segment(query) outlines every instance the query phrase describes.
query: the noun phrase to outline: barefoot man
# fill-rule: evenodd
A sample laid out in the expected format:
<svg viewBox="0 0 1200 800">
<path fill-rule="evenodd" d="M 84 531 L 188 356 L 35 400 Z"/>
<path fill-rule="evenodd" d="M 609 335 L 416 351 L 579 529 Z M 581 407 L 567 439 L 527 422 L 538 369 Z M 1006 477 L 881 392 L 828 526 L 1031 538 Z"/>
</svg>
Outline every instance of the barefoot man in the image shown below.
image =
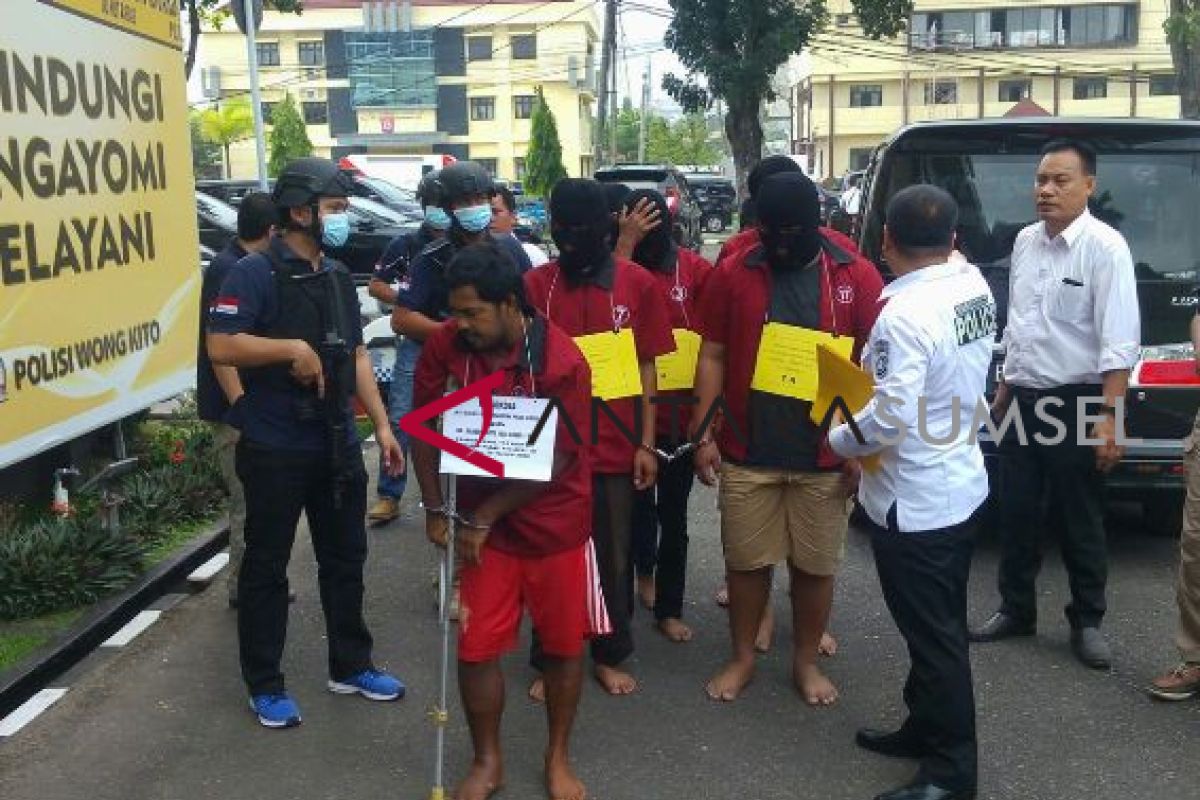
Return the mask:
<svg viewBox="0 0 1200 800">
<path fill-rule="evenodd" d="M 829 617 L 836 571 L 842 559 L 847 523 L 847 500 L 854 481 L 811 420 L 812 390 L 781 366 L 783 355 L 832 333 L 859 353 L 874 323 L 882 284 L 877 268 L 857 254 L 847 239 L 820 227 L 820 206 L 815 187 L 802 173 L 783 173 L 766 178 L 756 198 L 761 243 L 722 261 L 708 282 L 697 314 L 703 341 L 697 372 L 695 428 L 711 423 L 709 411 L 720 397 L 724 417 L 718 431 L 704 430 L 694 463 L 700 480 L 714 486 L 719 474 L 722 538 L 728 577 L 733 658 L 706 686 L 713 700 L 734 701 L 755 674 L 755 639 L 769 595 L 771 566 L 786 559 L 790 569 L 794 635 L 793 678 L 806 703 L 816 706 L 833 704 L 838 692 L 817 666 L 818 648 Z"/>
<path fill-rule="evenodd" d="M 475 750 L 471 769 L 454 796 L 458 800 L 485 800 L 502 787 L 505 779 L 499 733 L 506 689 L 498 658 L 516 645 L 522 607 L 527 608 L 541 638 L 549 734 L 545 760 L 547 793 L 551 800 L 583 800 L 587 793 L 569 763 L 568 742 L 581 691 L 583 644 L 602 609 L 591 548 L 591 476 L 587 450 L 569 435 L 564 417 L 579 422 L 587 418 L 590 389 L 590 369 L 574 342 L 528 306 L 518 269 L 493 245 L 471 245 L 455 256 L 446 273 L 452 318 L 427 337 L 415 374 L 414 397 L 417 409 L 439 399 L 449 383 L 463 387 L 500 371 L 504 382 L 495 395 L 553 398 L 560 402 L 553 477 L 549 483 L 462 477 L 459 482 L 459 554 L 463 559 L 458 659 L 461 697 Z M 413 454 L 430 540 L 445 547 L 448 523 L 438 472 L 440 452 L 426 443 L 413 441 Z"/>
</svg>

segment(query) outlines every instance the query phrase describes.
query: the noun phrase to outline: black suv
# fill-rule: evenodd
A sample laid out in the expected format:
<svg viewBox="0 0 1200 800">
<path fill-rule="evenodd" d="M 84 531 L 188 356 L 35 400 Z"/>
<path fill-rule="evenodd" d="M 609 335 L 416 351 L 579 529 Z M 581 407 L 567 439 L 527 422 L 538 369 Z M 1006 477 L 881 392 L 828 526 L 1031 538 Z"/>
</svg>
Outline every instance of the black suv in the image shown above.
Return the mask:
<svg viewBox="0 0 1200 800">
<path fill-rule="evenodd" d="M 697 198 L 702 210 L 701 229 L 707 233 L 721 233 L 732 225 L 733 216 L 737 208 L 737 190 L 732 180 L 721 176 L 699 175 L 688 175 L 687 180 Z"/>
<path fill-rule="evenodd" d="M 887 271 L 881 249 L 884 210 L 889 199 L 908 185 L 931 182 L 949 191 L 960 205 L 959 248 L 981 270 L 997 298 L 1002 331 L 1007 313 L 1011 251 L 1019 231 L 1036 221 L 1033 178 L 1042 146 L 1052 139 L 1067 137 L 1089 142 L 1099 153 L 1098 187 L 1090 206 L 1094 216 L 1120 231 L 1130 246 L 1135 264 L 1142 326 L 1143 357 L 1131 376 L 1126 408 L 1128 437 L 1143 441 L 1127 446 L 1125 460 L 1107 477 L 1109 495 L 1142 503 L 1149 529 L 1166 534 L 1178 534 L 1184 484 L 1182 439 L 1189 434 L 1200 400 L 1200 386 L 1194 385 L 1189 327 L 1196 310 L 1194 288 L 1200 276 L 1200 228 L 1192 219 L 1200 203 L 1200 122 L 1183 121 L 1035 118 L 919 123 L 899 130 L 875 152 L 865 181 L 860 238 L 861 251 Z M 993 391 L 1003 357 L 998 347 L 988 390 Z M 984 442 L 985 455 L 993 456 L 989 442 Z"/>
<path fill-rule="evenodd" d="M 621 183 L 633 190 L 654 189 L 665 197 L 672 216 L 672 233 L 675 240 L 681 246 L 699 251 L 703 244 L 701 224 L 703 213 L 696 196 L 684 175 L 674 167 L 668 166 L 619 164 L 596 172 L 595 179 L 603 183 Z"/>
</svg>

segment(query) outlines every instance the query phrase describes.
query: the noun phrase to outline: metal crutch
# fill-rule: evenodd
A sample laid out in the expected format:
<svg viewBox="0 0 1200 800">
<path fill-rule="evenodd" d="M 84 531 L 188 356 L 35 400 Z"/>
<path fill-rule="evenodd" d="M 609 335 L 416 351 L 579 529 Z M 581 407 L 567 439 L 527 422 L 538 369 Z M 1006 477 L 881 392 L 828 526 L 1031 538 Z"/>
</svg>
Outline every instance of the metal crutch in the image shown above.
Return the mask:
<svg viewBox="0 0 1200 800">
<path fill-rule="evenodd" d="M 439 616 L 442 628 L 440 686 L 439 703 L 429 714 L 436 729 L 436 739 L 434 777 L 431 800 L 445 800 L 444 767 L 445 739 L 448 722 L 448 691 L 451 630 L 450 603 L 453 589 L 457 516 L 457 475 L 449 474 L 447 480 L 444 509 L 448 528 L 447 542 L 440 569 L 439 604 Z"/>
</svg>

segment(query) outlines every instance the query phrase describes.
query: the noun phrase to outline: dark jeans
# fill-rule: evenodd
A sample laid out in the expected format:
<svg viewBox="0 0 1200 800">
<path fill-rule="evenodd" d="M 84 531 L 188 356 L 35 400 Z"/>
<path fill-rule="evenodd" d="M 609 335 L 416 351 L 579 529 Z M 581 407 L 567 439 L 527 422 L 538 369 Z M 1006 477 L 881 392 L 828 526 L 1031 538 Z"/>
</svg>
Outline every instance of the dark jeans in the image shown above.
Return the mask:
<svg viewBox="0 0 1200 800">
<path fill-rule="evenodd" d="M 593 478 L 593 502 L 592 533 L 601 585 L 613 633 L 592 638 L 590 648 L 592 659 L 597 664 L 616 668 L 634 652 L 631 624 L 634 604 L 634 576 L 631 545 L 631 527 L 634 491 L 631 474 L 595 474 Z M 544 671 L 544 656 L 535 628 L 531 647 L 530 662 L 537 671 Z"/>
<path fill-rule="evenodd" d="M 654 611 L 656 619 L 682 618 L 689 539 L 687 528 L 688 499 L 694 482 L 692 458 L 682 457 L 668 463 L 661 463 L 656 488 L 635 493 L 632 528 L 633 556 L 638 576 L 655 576 L 656 594 Z M 672 452 L 680 445 L 661 438 L 657 445 L 665 452 Z"/>
<path fill-rule="evenodd" d="M 1016 401 L 1028 435 L 1028 444 L 1022 445 L 1011 430 L 1000 445 L 1000 517 L 1005 535 L 998 579 L 1003 612 L 1023 623 L 1036 624 L 1037 612 L 1035 582 L 1042 563 L 1039 534 L 1043 517 L 1043 500 L 1047 493 L 1061 521 L 1061 551 L 1068 574 L 1072 600 L 1065 611 L 1072 628 L 1099 626 L 1106 611 L 1107 552 L 1103 515 L 1103 476 L 1095 466 L 1095 447 L 1077 444 L 1081 438 L 1077 410 L 1078 397 L 1098 395 L 1099 387 L 1065 389 L 1056 394 L 1064 400 L 1064 408 L 1046 407 L 1046 414 L 1060 421 L 1067 429 L 1066 439 L 1060 444 L 1038 444 L 1033 435 L 1040 432 L 1044 437 L 1059 434 L 1053 426 L 1036 418 L 1034 397 L 1017 397 Z"/>
<path fill-rule="evenodd" d="M 974 519 L 946 529 L 915 533 L 900 533 L 891 518 L 888 530 L 868 521 L 875 561 L 885 601 L 908 648 L 911 664 L 903 695 L 909 714 L 901 729 L 902 735 L 921 746 L 926 754 L 921 760 L 920 778 L 952 791 L 975 788 L 977 780 L 977 751 L 972 673 L 968 652 L 967 587 L 975 534 Z"/>
<path fill-rule="evenodd" d="M 349 451 L 351 478 L 343 487 L 341 508 L 335 508 L 331 471 L 326 454 L 282 450 L 255 445 L 242 438 L 237 451 L 237 471 L 245 491 L 247 515 L 245 529 L 246 548 L 238 583 L 238 631 L 242 675 L 252 695 L 283 692 L 285 679 L 280 669 L 288 622 L 288 564 L 301 511 L 306 513 L 318 566 L 318 582 L 328 641 L 328 668 L 331 679 L 345 679 L 371 666 L 372 639 L 363 619 L 363 567 L 368 549 L 364 522 L 367 478 L 360 452 Z"/>
</svg>

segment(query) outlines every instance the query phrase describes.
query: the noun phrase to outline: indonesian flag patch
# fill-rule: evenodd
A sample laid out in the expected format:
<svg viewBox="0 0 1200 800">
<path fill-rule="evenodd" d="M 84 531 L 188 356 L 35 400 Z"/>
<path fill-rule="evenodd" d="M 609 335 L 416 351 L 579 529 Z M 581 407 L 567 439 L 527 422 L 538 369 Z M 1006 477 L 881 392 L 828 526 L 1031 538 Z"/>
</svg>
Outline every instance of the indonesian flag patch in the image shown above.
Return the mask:
<svg viewBox="0 0 1200 800">
<path fill-rule="evenodd" d="M 210 308 L 213 313 L 230 316 L 235 316 L 239 313 L 240 304 L 239 299 L 232 297 L 217 297 Z"/>
</svg>

